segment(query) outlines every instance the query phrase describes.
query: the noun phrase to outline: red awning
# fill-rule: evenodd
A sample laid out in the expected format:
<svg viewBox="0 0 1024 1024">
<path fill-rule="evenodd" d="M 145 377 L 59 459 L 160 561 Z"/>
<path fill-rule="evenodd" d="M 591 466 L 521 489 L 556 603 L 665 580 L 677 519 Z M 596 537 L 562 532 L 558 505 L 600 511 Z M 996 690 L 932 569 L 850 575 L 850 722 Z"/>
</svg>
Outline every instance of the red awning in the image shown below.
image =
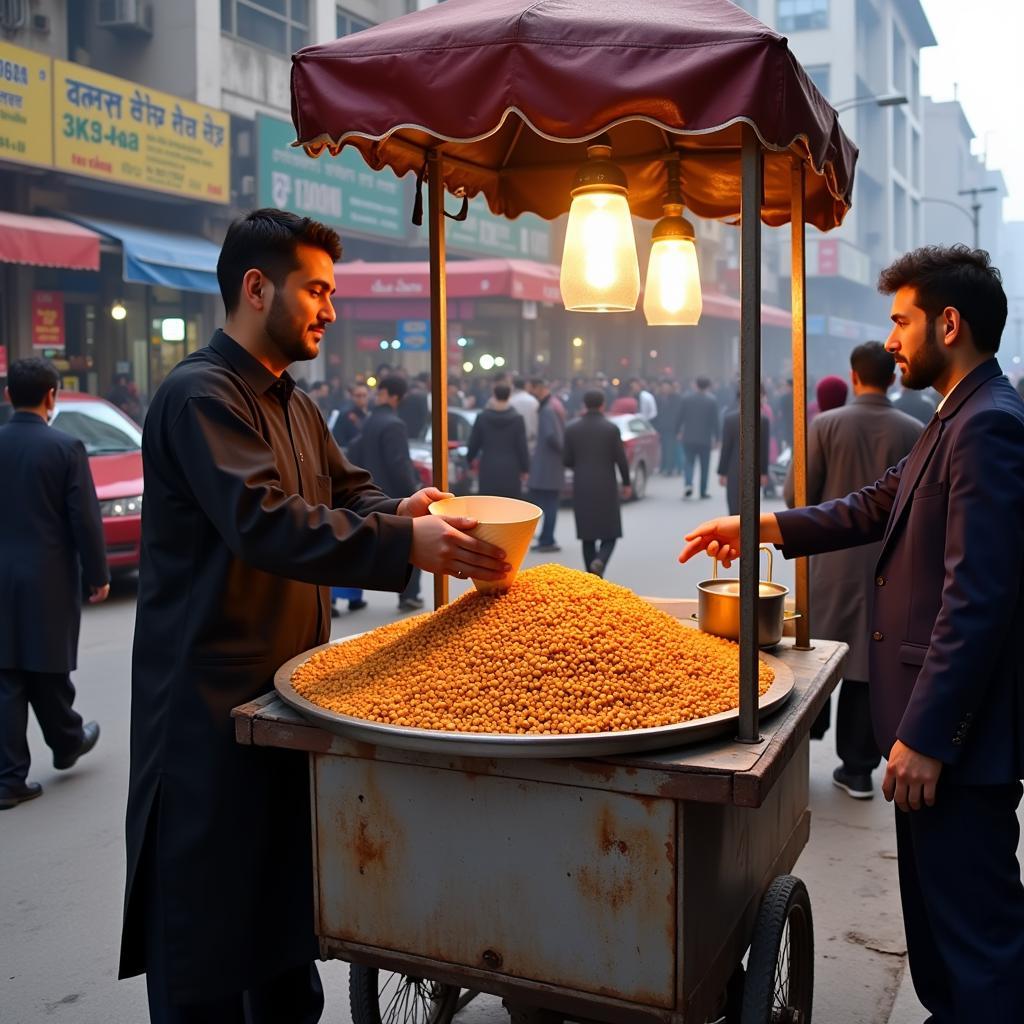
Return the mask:
<svg viewBox="0 0 1024 1024">
<path fill-rule="evenodd" d="M 702 315 L 739 322 L 741 305 L 739 299 L 721 294 L 704 292 L 702 296 Z M 762 303 L 761 312 L 761 324 L 767 326 L 775 326 L 789 329 L 792 325 L 792 314 L 787 310 Z"/>
<path fill-rule="evenodd" d="M 51 218 L 0 212 L 0 261 L 25 265 L 98 271 L 100 264 L 100 235 L 79 225 Z"/>
<path fill-rule="evenodd" d="M 484 259 L 448 262 L 446 268 L 447 295 L 449 299 L 464 298 L 509 297 L 522 301 L 561 302 L 559 283 L 559 268 L 554 265 L 519 259 Z M 335 265 L 336 299 L 427 299 L 430 294 L 429 262 L 353 262 Z"/>
</svg>

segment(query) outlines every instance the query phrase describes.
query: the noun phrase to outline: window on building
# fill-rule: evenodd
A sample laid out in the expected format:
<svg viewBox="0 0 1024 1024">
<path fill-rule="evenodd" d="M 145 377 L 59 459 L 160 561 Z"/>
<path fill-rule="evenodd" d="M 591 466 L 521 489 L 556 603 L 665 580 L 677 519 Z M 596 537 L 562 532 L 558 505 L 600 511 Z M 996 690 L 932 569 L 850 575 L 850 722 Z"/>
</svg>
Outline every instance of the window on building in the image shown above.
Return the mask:
<svg viewBox="0 0 1024 1024">
<path fill-rule="evenodd" d="M 372 27 L 373 23 L 338 6 L 336 14 L 336 33 L 337 39 Z"/>
<path fill-rule="evenodd" d="M 758 14 L 758 0 L 733 0 L 737 5 L 756 17 Z"/>
<path fill-rule="evenodd" d="M 899 27 L 894 23 L 892 27 L 892 79 L 894 87 L 898 92 L 905 92 L 907 85 L 907 49 L 905 40 Z"/>
<path fill-rule="evenodd" d="M 893 183 L 893 246 L 897 252 L 903 252 L 908 250 L 908 220 L 907 197 L 905 189 L 897 183 Z"/>
<path fill-rule="evenodd" d="M 788 32 L 829 28 L 829 0 L 777 0 L 777 27 L 780 32 Z"/>
<path fill-rule="evenodd" d="M 901 107 L 893 108 L 893 163 L 897 171 L 904 177 L 908 177 L 908 165 L 907 161 L 908 143 L 907 137 L 908 131 L 908 123 L 906 115 Z"/>
<path fill-rule="evenodd" d="M 921 134 L 917 129 L 911 129 L 911 186 L 916 189 L 920 189 L 922 185 L 921 150 Z"/>
<path fill-rule="evenodd" d="M 809 65 L 805 66 L 805 70 L 812 81 L 825 98 L 829 98 L 831 94 L 830 85 L 830 64 L 821 64 L 819 65 Z"/>
<path fill-rule="evenodd" d="M 289 54 L 309 44 L 310 40 L 310 0 L 221 0 L 221 31 L 282 54 Z"/>
<path fill-rule="evenodd" d="M 918 248 L 921 244 L 921 205 L 920 201 L 916 199 L 911 199 L 911 248 Z"/>
<path fill-rule="evenodd" d="M 911 70 L 909 100 L 911 108 L 916 115 L 920 117 L 920 72 L 919 63 L 916 59 L 912 59 L 910 65 Z"/>
</svg>

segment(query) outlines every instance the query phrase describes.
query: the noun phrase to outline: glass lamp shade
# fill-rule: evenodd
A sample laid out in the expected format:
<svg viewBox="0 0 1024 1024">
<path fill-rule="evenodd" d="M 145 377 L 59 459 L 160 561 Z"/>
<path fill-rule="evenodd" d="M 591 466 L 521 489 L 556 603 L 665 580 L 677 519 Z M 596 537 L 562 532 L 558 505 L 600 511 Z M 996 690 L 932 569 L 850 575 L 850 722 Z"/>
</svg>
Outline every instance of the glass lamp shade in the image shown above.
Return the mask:
<svg viewBox="0 0 1024 1024">
<path fill-rule="evenodd" d="M 643 308 L 648 325 L 697 325 L 702 311 L 702 298 L 698 262 L 694 243 L 691 239 L 666 237 L 654 240 L 651 250 L 645 288 Z"/>
<path fill-rule="evenodd" d="M 587 190 L 573 196 L 568 219 L 560 276 L 561 295 L 566 310 L 590 312 L 614 312 L 635 310 L 639 294 L 639 270 L 631 215 L 625 194 L 620 191 Z"/>
</svg>

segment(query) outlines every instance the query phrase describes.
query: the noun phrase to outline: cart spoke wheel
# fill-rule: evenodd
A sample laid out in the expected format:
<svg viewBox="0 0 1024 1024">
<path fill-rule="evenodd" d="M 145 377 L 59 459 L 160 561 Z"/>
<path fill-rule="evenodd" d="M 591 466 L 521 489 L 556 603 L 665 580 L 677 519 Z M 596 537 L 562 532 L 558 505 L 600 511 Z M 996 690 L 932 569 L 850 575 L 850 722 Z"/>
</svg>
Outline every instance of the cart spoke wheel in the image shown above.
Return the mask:
<svg viewBox="0 0 1024 1024">
<path fill-rule="evenodd" d="M 459 1006 L 460 988 L 427 979 L 351 964 L 349 985 L 351 1013 L 354 1024 L 450 1024 Z"/>
<path fill-rule="evenodd" d="M 813 985 L 813 925 L 809 898 L 803 882 L 793 876 L 785 875 L 775 879 L 762 900 L 752 939 L 743 996 L 742 1024 L 811 1024 Z"/>
</svg>

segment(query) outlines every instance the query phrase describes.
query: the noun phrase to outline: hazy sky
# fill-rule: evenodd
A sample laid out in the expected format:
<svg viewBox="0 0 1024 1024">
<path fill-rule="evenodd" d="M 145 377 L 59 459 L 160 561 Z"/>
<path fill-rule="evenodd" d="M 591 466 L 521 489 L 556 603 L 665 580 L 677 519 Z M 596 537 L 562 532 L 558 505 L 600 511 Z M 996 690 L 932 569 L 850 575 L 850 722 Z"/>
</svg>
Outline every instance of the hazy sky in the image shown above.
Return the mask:
<svg viewBox="0 0 1024 1024">
<path fill-rule="evenodd" d="M 975 134 L 974 153 L 987 153 L 987 166 L 1002 170 L 1010 196 L 1004 202 L 1004 219 L 1024 221 L 1024 0 L 921 0 L 938 44 L 921 52 L 921 92 L 938 101 L 953 99 L 955 82 L 957 94 Z"/>
</svg>

